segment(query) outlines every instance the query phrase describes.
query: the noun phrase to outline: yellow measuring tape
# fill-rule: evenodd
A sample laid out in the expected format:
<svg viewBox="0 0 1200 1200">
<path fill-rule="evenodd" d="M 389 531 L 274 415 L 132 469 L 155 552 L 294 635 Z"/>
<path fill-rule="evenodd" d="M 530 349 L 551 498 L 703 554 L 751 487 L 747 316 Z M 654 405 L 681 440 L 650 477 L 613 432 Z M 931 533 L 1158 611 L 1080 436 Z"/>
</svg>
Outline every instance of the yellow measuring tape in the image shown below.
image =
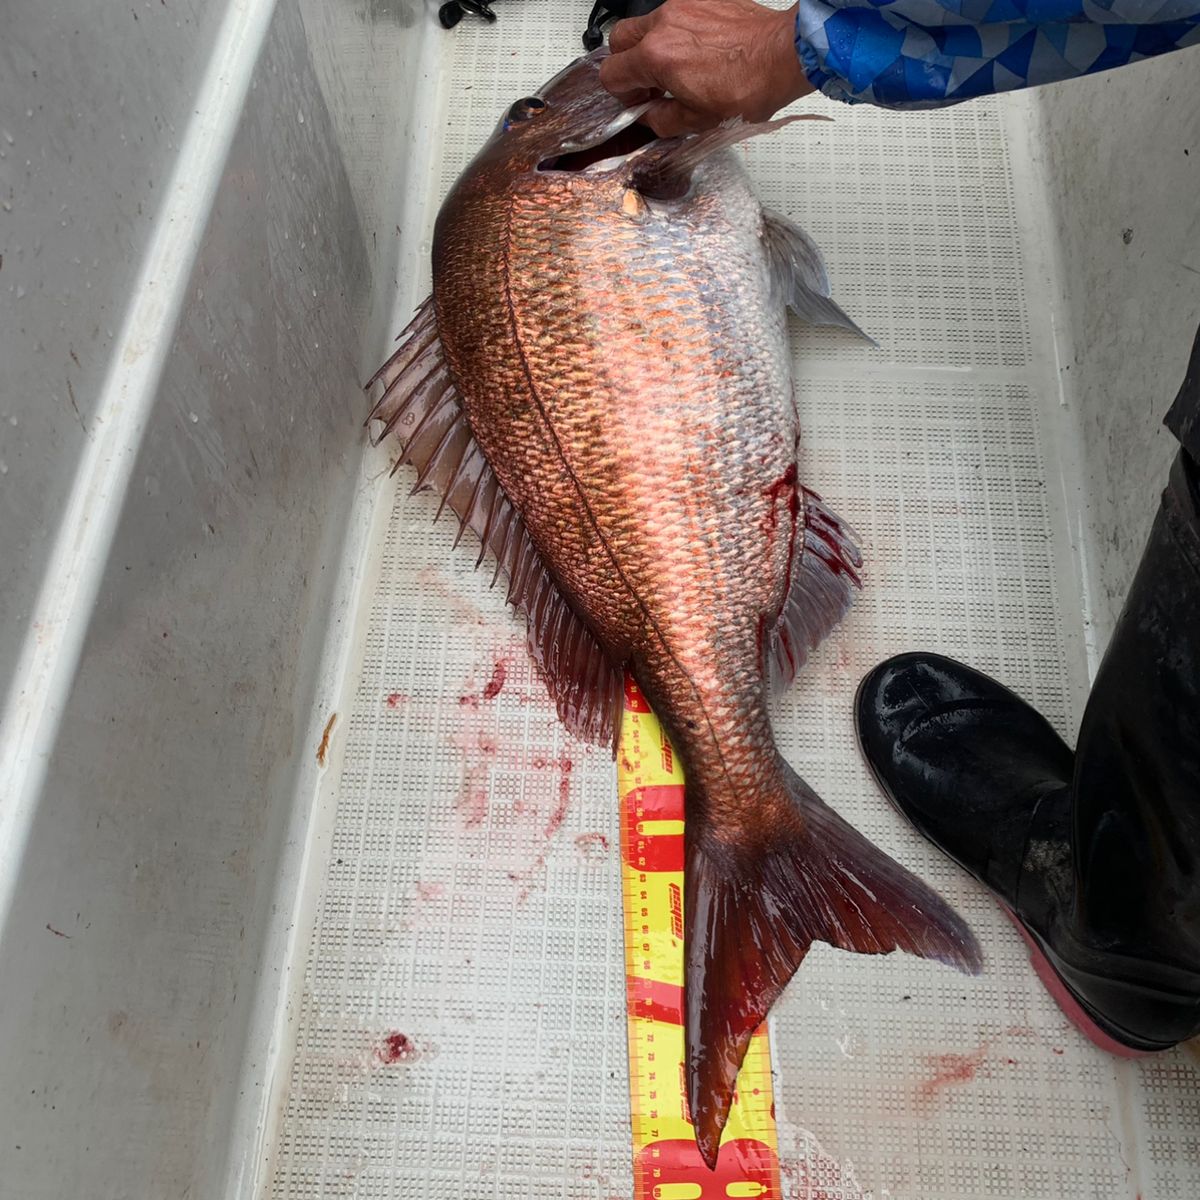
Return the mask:
<svg viewBox="0 0 1200 1200">
<path fill-rule="evenodd" d="M 618 755 L 631 1113 L 634 1161 L 634 1200 L 715 1200 L 734 1197 L 779 1200 L 781 1192 L 769 1048 L 765 1022 L 753 1036 L 742 1067 L 716 1170 L 711 1172 L 699 1155 L 687 1109 L 686 1062 L 683 1023 L 684 947 L 683 943 L 684 775 L 667 736 L 631 677 L 626 676 L 623 720 Z"/>
</svg>

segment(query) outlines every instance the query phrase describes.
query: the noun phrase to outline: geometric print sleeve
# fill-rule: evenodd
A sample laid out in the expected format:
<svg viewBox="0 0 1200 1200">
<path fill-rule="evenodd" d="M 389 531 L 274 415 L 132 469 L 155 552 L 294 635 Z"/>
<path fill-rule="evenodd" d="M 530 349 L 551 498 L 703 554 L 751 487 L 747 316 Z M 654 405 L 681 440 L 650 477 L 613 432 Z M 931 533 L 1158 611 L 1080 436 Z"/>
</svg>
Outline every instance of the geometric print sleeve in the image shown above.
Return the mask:
<svg viewBox="0 0 1200 1200">
<path fill-rule="evenodd" d="M 1047 83 L 1097 72 L 1200 43 L 1200 0 L 800 0 L 796 26 L 796 47 L 810 82 L 830 98 L 902 109 L 939 107 L 982 95 Z"/>
</svg>

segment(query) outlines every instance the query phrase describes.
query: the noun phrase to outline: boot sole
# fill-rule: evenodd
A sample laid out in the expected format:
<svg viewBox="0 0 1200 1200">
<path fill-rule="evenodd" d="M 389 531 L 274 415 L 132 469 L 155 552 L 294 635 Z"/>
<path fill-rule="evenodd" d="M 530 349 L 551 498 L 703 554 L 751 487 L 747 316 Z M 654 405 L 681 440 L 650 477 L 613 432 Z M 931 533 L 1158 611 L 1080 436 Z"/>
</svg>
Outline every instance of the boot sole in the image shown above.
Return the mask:
<svg viewBox="0 0 1200 1200">
<path fill-rule="evenodd" d="M 1118 1040 L 1095 1021 L 1062 979 L 1037 942 L 1014 911 L 1005 902 L 996 899 L 1000 908 L 1017 930 L 1027 947 L 1030 961 L 1038 978 L 1067 1018 L 1084 1037 L 1106 1053 L 1120 1058 L 1133 1059 L 1148 1057 L 1171 1047 L 1158 1049 L 1133 1047 Z"/>
</svg>

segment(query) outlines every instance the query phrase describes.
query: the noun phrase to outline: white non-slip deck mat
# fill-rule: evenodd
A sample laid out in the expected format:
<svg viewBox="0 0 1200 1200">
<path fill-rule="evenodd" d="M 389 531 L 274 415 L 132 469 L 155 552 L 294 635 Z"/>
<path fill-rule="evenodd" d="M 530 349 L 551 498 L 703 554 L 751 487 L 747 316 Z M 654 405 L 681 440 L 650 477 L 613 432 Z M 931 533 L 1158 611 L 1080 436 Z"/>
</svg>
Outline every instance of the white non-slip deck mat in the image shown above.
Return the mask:
<svg viewBox="0 0 1200 1200">
<path fill-rule="evenodd" d="M 777 709 L 782 751 L 836 809 L 943 892 L 976 927 L 988 961 L 979 980 L 897 955 L 882 961 L 816 948 L 775 1014 L 773 1033 L 787 1190 L 809 1200 L 959 1200 L 1021 1196 L 1061 1200 L 1182 1200 L 1200 1195 L 1200 1073 L 1184 1051 L 1136 1064 L 1108 1059 L 1076 1036 L 1036 981 L 1017 937 L 985 893 L 908 831 L 873 787 L 854 747 L 850 703 L 858 678 L 883 656 L 909 648 L 940 649 L 993 672 L 1031 699 L 1067 737 L 1074 737 L 1084 670 L 1067 522 L 1059 500 L 1051 351 L 1028 280 L 1037 246 L 1021 245 L 1003 107 L 986 101 L 941 114 L 897 115 L 812 104 L 838 117 L 835 126 L 798 125 L 746 149 L 763 202 L 801 220 L 825 251 L 838 298 L 884 346 L 875 352 L 838 333 L 792 329 L 805 438 L 801 475 L 860 531 L 868 561 L 861 600 Z M 307 882 L 317 895 L 288 1093 L 276 1132 L 270 1193 L 276 1200 L 346 1196 L 412 1200 L 614 1200 L 631 1196 L 614 772 L 606 754 L 579 747 L 559 727 L 524 655 L 522 635 L 465 543 L 453 554 L 451 521 L 432 527 L 434 500 L 408 497 L 404 476 L 379 490 L 392 513 L 365 630 L 358 688 L 342 711 L 344 751 L 332 836 Z M 448 105 L 430 181 L 431 210 L 510 100 L 530 92 L 574 51 L 586 9 L 511 4 L 492 28 L 467 20 L 443 41 Z"/>
</svg>

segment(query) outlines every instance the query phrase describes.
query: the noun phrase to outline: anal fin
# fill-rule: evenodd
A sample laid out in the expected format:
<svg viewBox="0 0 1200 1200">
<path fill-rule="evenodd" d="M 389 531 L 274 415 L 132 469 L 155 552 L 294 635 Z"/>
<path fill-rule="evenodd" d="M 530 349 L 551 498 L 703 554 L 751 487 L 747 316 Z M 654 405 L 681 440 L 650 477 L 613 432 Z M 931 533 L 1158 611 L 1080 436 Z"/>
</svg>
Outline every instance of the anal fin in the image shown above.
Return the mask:
<svg viewBox="0 0 1200 1200">
<path fill-rule="evenodd" d="M 437 516 L 447 507 L 460 518 L 457 542 L 469 527 L 482 542 L 477 567 L 488 552 L 497 560 L 493 585 L 502 571 L 508 582 L 507 601 L 526 618 L 529 651 L 566 728 L 582 739 L 615 748 L 622 703 L 622 664 L 612 664 L 604 649 L 562 591 L 475 438 L 440 346 L 432 298 L 426 300 L 401 336 L 401 345 L 366 386 L 381 382 L 384 390 L 367 420 L 381 423 L 371 437 L 374 444 L 391 435 L 401 448 L 393 470 L 410 463 L 417 470 L 413 491 L 433 489 L 443 498 Z"/>
<path fill-rule="evenodd" d="M 848 527 L 825 504 L 815 492 L 801 487 L 802 509 L 796 534 L 799 543 L 788 593 L 772 632 L 767 667 L 772 690 L 776 695 L 791 685 L 808 655 L 845 615 L 861 582 L 858 572 L 862 565 L 862 556 Z"/>
</svg>

